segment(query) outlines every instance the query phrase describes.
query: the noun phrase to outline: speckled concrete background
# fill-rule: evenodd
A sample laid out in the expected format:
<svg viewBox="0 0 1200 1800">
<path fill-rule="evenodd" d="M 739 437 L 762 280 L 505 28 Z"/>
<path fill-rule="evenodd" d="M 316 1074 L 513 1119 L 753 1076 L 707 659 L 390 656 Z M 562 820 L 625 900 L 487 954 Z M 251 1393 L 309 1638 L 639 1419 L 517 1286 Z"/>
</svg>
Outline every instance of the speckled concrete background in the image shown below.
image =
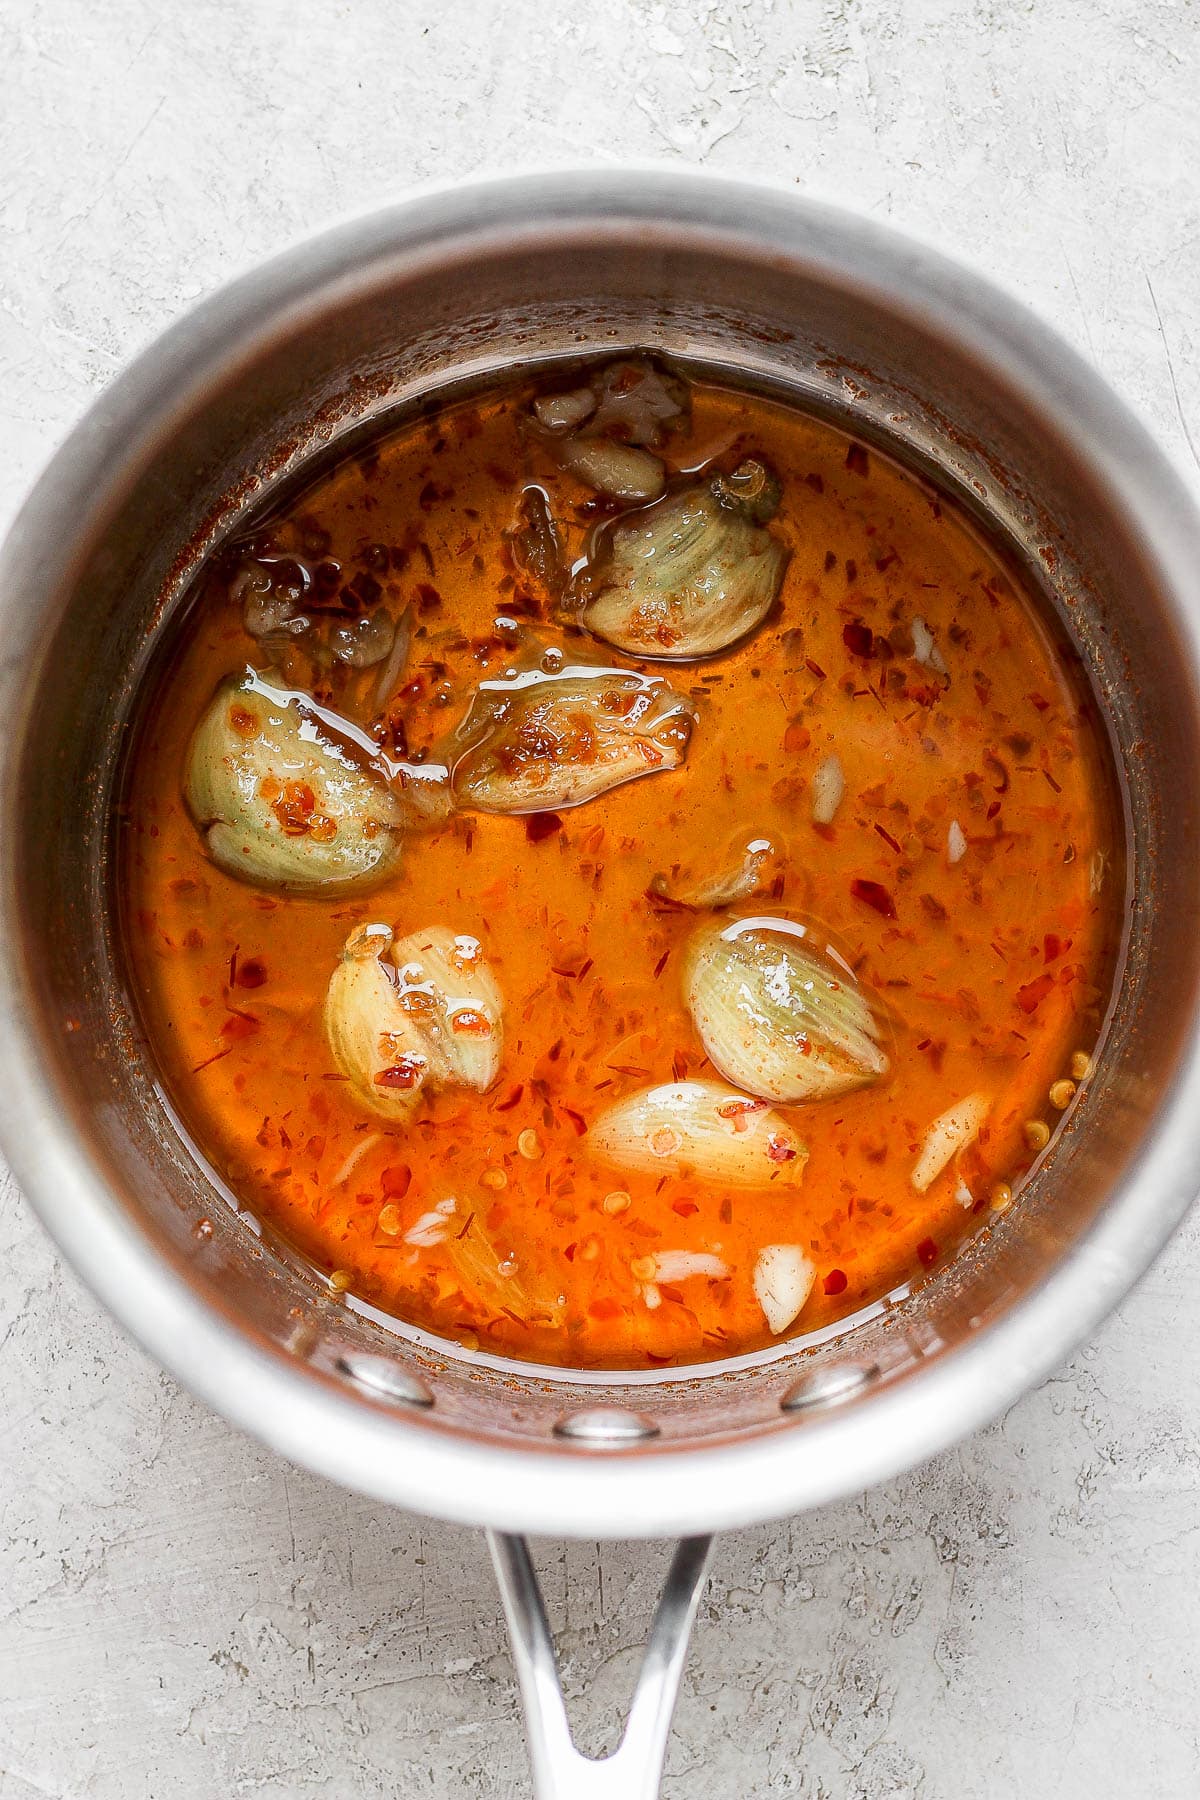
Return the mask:
<svg viewBox="0 0 1200 1800">
<path fill-rule="evenodd" d="M 351 6 L 278 0 L 5 0 L 0 12 L 0 522 L 50 450 L 116 369 L 191 300 L 248 263 L 338 213 L 397 196 L 411 181 L 537 163 L 655 158 L 783 179 L 918 230 L 997 274 L 1081 347 L 1190 464 L 1200 440 L 1200 7 L 1188 0 L 702 0 L 678 7 L 627 0 L 360 0 Z M 377 1509 L 286 1468 L 206 1413 L 135 1353 L 60 1264 L 8 1182 L 0 1204 L 0 1800 L 198 1800 L 265 1793 L 293 1800 L 524 1795 L 528 1778 L 507 1652 L 481 1538 Z M 1194 1326 L 1200 1223 L 1193 1223 L 1097 1342 L 992 1430 L 912 1476 L 837 1509 L 721 1541 L 678 1712 L 665 1794 L 814 1800 L 1171 1799 L 1199 1792 L 1200 1335 Z M 656 1547 L 545 1546 L 540 1554 L 587 1748 L 611 1743 L 665 1557 Z"/>
</svg>

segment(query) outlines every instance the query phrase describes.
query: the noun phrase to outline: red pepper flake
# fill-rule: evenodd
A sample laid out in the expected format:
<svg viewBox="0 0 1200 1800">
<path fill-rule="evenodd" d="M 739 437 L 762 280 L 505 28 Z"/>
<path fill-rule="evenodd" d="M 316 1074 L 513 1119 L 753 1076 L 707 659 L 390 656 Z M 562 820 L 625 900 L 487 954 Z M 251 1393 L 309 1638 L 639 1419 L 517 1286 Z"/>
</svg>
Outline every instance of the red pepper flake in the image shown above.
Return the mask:
<svg viewBox="0 0 1200 1800">
<path fill-rule="evenodd" d="M 846 1274 L 841 1269 L 833 1269 L 824 1278 L 823 1284 L 824 1292 L 828 1295 L 838 1295 L 846 1289 L 848 1282 Z"/>
<path fill-rule="evenodd" d="M 867 449 L 859 443 L 851 443 L 848 447 L 845 460 L 846 470 L 865 477 L 869 471 L 869 459 Z"/>
<path fill-rule="evenodd" d="M 1044 777 L 1055 793 L 1062 793 L 1061 786 L 1048 770 L 1043 768 L 1042 773 Z"/>
<path fill-rule="evenodd" d="M 602 1322 L 614 1320 L 620 1316 L 622 1309 L 619 1303 L 611 1297 L 603 1296 L 589 1303 L 588 1312 L 593 1319 Z"/>
<path fill-rule="evenodd" d="M 824 573 L 830 573 L 837 565 L 838 557 L 832 550 L 828 550 L 825 555 L 824 562 Z"/>
<path fill-rule="evenodd" d="M 428 511 L 436 504 L 452 497 L 454 491 L 452 487 L 441 486 L 430 480 L 425 483 L 418 496 L 418 502 L 422 509 Z"/>
<path fill-rule="evenodd" d="M 843 643 L 851 653 L 864 659 L 870 659 L 873 653 L 874 635 L 870 628 L 859 618 L 845 623 L 842 633 Z"/>
<path fill-rule="evenodd" d="M 805 665 L 811 674 L 818 680 L 822 680 L 826 679 L 826 671 L 811 657 L 806 657 L 805 661 Z"/>
<path fill-rule="evenodd" d="M 440 610 L 443 604 L 441 595 L 438 589 L 429 582 L 423 581 L 417 583 L 415 589 L 417 609 L 421 615 L 427 615 Z"/>
<path fill-rule="evenodd" d="M 698 1204 L 689 1199 L 676 1199 L 672 1204 L 672 1211 L 682 1218 L 694 1216 L 699 1210 Z"/>
<path fill-rule="evenodd" d="M 1039 713 L 1043 713 L 1049 710 L 1051 703 L 1038 693 L 1031 693 L 1026 697 Z"/>
<path fill-rule="evenodd" d="M 886 918 L 895 919 L 897 915 L 894 902 L 888 890 L 877 881 L 855 878 L 850 885 L 852 896 L 866 904 Z"/>
<path fill-rule="evenodd" d="M 1048 973 L 1044 973 L 1033 981 L 1019 988 L 1017 994 L 1017 1004 L 1026 1015 L 1032 1015 L 1042 1001 L 1055 985 L 1054 977 Z"/>
<path fill-rule="evenodd" d="M 1043 957 L 1045 962 L 1049 963 L 1057 959 L 1063 953 L 1064 945 L 1058 935 L 1054 933 L 1046 933 L 1043 942 Z"/>
<path fill-rule="evenodd" d="M 799 719 L 792 719 L 786 728 L 783 740 L 783 749 L 790 754 L 805 751 L 811 744 L 811 733 Z"/>
<path fill-rule="evenodd" d="M 571 1123 L 577 1135 L 582 1136 L 587 1132 L 587 1124 L 585 1118 L 577 1111 L 562 1104 L 560 1109 Z"/>
<path fill-rule="evenodd" d="M 401 1164 L 387 1167 L 381 1172 L 380 1181 L 383 1194 L 389 1199 L 400 1199 L 406 1195 L 411 1184 L 412 1172 L 408 1165 Z"/>
<path fill-rule="evenodd" d="M 543 812 L 527 815 L 525 821 L 526 836 L 530 843 L 539 843 L 562 831 L 562 821 L 559 815 L 553 812 Z"/>
<path fill-rule="evenodd" d="M 200 1072 L 212 1064 L 231 1053 L 232 1045 L 218 1050 L 192 1068 L 191 1073 L 195 1074 Z"/>
<path fill-rule="evenodd" d="M 931 919 L 937 922 L 944 922 L 948 916 L 946 907 L 933 895 L 926 893 L 919 896 L 921 907 Z"/>
<path fill-rule="evenodd" d="M 937 1260 L 940 1253 L 938 1245 L 932 1238 L 926 1237 L 916 1246 L 916 1253 L 923 1268 L 930 1269 Z"/>
<path fill-rule="evenodd" d="M 877 821 L 874 825 L 874 829 L 889 845 L 897 854 L 901 854 L 901 847 L 895 838 L 880 824 Z"/>
<path fill-rule="evenodd" d="M 992 822 L 999 814 L 1001 809 L 1001 805 L 1000 801 L 996 800 L 988 804 L 985 816 L 987 822 Z"/>
<path fill-rule="evenodd" d="M 267 979 L 267 970 L 263 960 L 257 957 L 248 959 L 236 969 L 235 981 L 237 986 L 246 989 L 254 989 L 263 985 Z M 231 971 L 236 961 L 236 950 L 231 961 Z"/>
<path fill-rule="evenodd" d="M 899 553 L 892 549 L 882 556 L 876 559 L 875 565 L 877 572 L 883 572 L 891 565 L 899 560 Z"/>
<path fill-rule="evenodd" d="M 667 964 L 670 954 L 669 947 L 660 957 L 655 965 L 653 973 L 655 979 L 660 978 Z"/>
<path fill-rule="evenodd" d="M 768 1140 L 766 1145 L 768 1159 L 777 1164 L 783 1164 L 795 1159 L 797 1153 L 795 1147 L 778 1135 L 773 1134 Z"/>
<path fill-rule="evenodd" d="M 374 1084 L 386 1089 L 409 1090 L 415 1086 L 425 1066 L 422 1057 L 400 1056 L 395 1064 L 378 1072 L 374 1077 Z"/>
<path fill-rule="evenodd" d="M 818 472 L 810 472 L 804 476 L 805 482 L 816 494 L 824 494 L 824 483 L 823 478 Z"/>
<path fill-rule="evenodd" d="M 494 1110 L 503 1112 L 513 1109 L 519 1104 L 524 1092 L 524 1084 L 517 1084 L 504 1100 L 496 1103 Z"/>
</svg>

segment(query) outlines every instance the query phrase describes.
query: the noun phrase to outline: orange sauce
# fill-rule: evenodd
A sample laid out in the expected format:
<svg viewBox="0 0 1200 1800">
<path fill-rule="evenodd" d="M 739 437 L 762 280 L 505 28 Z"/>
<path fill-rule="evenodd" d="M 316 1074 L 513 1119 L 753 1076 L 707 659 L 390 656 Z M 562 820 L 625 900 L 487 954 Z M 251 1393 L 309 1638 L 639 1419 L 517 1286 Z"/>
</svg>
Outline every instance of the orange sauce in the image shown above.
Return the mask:
<svg viewBox="0 0 1200 1800">
<path fill-rule="evenodd" d="M 210 861 L 180 791 L 189 736 L 222 676 L 268 661 L 229 594 L 231 557 L 214 558 L 147 700 L 129 767 L 122 873 L 130 983 L 167 1090 L 207 1160 L 247 1208 L 283 1234 L 341 1289 L 427 1330 L 500 1355 L 579 1366 L 641 1366 L 735 1356 L 773 1341 L 751 1279 L 763 1245 L 799 1244 L 818 1272 L 794 1334 L 821 1328 L 936 1267 L 1003 1208 L 1062 1115 L 1047 1096 L 1096 1045 L 1119 926 L 1120 846 L 1111 775 L 1093 707 L 1034 603 L 949 501 L 885 458 L 784 405 L 696 384 L 690 425 L 664 451 L 677 471 L 760 452 L 780 475 L 784 500 L 770 528 L 791 550 L 778 609 L 750 639 L 709 662 L 649 665 L 573 639 L 583 654 L 665 675 L 699 710 L 685 764 L 618 787 L 547 822 L 465 811 L 414 838 L 383 885 L 338 899 L 286 895 L 230 878 Z M 525 426 L 530 392 L 510 389 L 400 429 L 328 469 L 291 506 L 261 523 L 254 545 L 370 577 L 393 614 L 409 604 L 416 625 L 404 685 L 385 725 L 389 744 L 417 755 L 466 712 L 479 679 L 510 666 L 525 637 L 567 644 L 552 604 L 514 562 L 511 536 L 522 486 L 539 483 L 578 556 L 599 508 Z M 681 956 L 698 914 L 660 898 L 651 884 L 713 874 L 758 836 L 777 847 L 771 890 L 740 909 L 817 921 L 848 961 L 888 1027 L 889 1076 L 837 1099 L 780 1109 L 809 1148 L 803 1182 L 754 1192 L 603 1166 L 589 1151 L 589 1130 L 604 1108 L 641 1087 L 715 1075 L 681 997 Z M 321 1017 L 328 982 L 350 929 L 374 919 L 404 934 L 438 923 L 480 940 L 504 997 L 503 1067 L 486 1095 L 450 1089 L 427 1099 L 408 1126 L 371 1115 L 332 1060 Z M 910 1180 L 928 1126 L 956 1100 L 983 1090 L 992 1100 L 983 1132 L 924 1194 Z M 501 1274 L 478 1280 L 444 1242 L 414 1246 L 405 1233 L 450 1196 L 454 1238 L 478 1230 Z M 830 825 L 812 823 L 812 774 L 830 753 L 841 759 L 846 793 Z M 648 1282 L 649 1259 L 669 1250 L 713 1255 L 727 1274 Z M 911 654 L 914 615 L 937 640 L 947 680 Z M 955 821 L 966 848 L 950 860 Z"/>
</svg>

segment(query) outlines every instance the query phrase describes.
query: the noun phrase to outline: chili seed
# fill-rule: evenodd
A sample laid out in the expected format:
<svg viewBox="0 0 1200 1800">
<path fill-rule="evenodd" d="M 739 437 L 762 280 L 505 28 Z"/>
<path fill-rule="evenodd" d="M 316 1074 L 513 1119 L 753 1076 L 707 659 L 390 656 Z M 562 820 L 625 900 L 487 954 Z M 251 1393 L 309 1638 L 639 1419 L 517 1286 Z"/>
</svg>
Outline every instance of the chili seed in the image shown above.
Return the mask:
<svg viewBox="0 0 1200 1800">
<path fill-rule="evenodd" d="M 1054 1082 L 1049 1091 L 1049 1099 L 1052 1105 L 1059 1111 L 1065 1110 L 1073 1098 L 1076 1092 L 1076 1082 L 1064 1078 Z"/>
<path fill-rule="evenodd" d="M 621 1214 L 629 1208 L 632 1202 L 632 1196 L 625 1190 L 615 1190 L 606 1195 L 602 1203 L 603 1211 L 610 1216 L 615 1216 Z"/>
<path fill-rule="evenodd" d="M 653 1280 L 657 1266 L 656 1259 L 652 1256 L 643 1256 L 633 1260 L 630 1265 L 630 1271 L 634 1278 L 641 1282 L 649 1282 Z"/>
<path fill-rule="evenodd" d="M 999 1182 L 993 1186 L 990 1195 L 990 1205 L 993 1212 L 999 1214 L 1007 1213 L 1013 1202 L 1013 1195 L 1011 1187 L 1007 1183 Z"/>
<path fill-rule="evenodd" d="M 1070 1075 L 1077 1082 L 1081 1082 L 1087 1079 L 1093 1073 L 1093 1064 L 1092 1059 L 1086 1052 L 1078 1051 L 1072 1055 L 1070 1066 Z"/>
<path fill-rule="evenodd" d="M 585 1240 L 578 1252 L 579 1260 L 583 1262 L 593 1262 L 598 1259 L 600 1252 L 599 1240 L 593 1236 Z"/>
<path fill-rule="evenodd" d="M 344 1269 L 339 1269 L 332 1272 L 329 1277 L 329 1285 L 335 1292 L 344 1293 L 352 1286 L 354 1278 L 352 1272 Z"/>
<path fill-rule="evenodd" d="M 1025 1121 L 1023 1128 L 1025 1140 L 1030 1150 L 1036 1153 L 1044 1149 L 1050 1140 L 1050 1127 L 1042 1120 L 1036 1118 Z"/>
<path fill-rule="evenodd" d="M 531 1128 L 527 1128 L 519 1134 L 517 1142 L 520 1155 L 527 1160 L 533 1161 L 539 1159 L 543 1153 L 541 1141 L 536 1131 Z"/>
<path fill-rule="evenodd" d="M 481 1184 L 490 1189 L 499 1190 L 507 1186 L 508 1178 L 505 1170 L 499 1167 L 488 1167 L 480 1177 Z"/>
<path fill-rule="evenodd" d="M 382 1207 L 377 1220 L 378 1229 L 387 1236 L 396 1236 L 400 1234 L 402 1222 L 402 1217 L 399 1207 L 390 1203 Z"/>
</svg>

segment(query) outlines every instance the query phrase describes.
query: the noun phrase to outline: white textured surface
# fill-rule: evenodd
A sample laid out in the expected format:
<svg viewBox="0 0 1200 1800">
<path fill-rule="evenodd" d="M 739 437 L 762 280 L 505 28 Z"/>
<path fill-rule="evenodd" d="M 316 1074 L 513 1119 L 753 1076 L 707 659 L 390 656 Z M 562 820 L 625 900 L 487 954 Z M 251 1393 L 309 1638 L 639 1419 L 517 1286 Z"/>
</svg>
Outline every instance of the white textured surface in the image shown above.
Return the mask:
<svg viewBox="0 0 1200 1800">
<path fill-rule="evenodd" d="M 329 217 L 398 195 L 412 181 L 534 163 L 656 157 L 781 178 L 921 231 L 1000 275 L 1101 366 L 1187 461 L 1200 441 L 1200 14 L 1193 0 L 694 0 L 678 7 L 623 0 L 377 0 L 306 6 L 288 0 L 5 0 L 0 12 L 0 519 L 5 520 L 45 456 L 119 365 L 206 288 Z M 528 1779 L 497 1604 L 479 1537 L 382 1511 L 286 1468 L 203 1411 L 135 1353 L 59 1263 L 8 1183 L 0 1205 L 0 1800 L 198 1800 L 265 1793 L 293 1800 L 525 1794 Z M 825 1800 L 1115 1800 L 1185 1796 L 1199 1787 L 1200 1344 L 1193 1326 L 1200 1229 L 1194 1222 L 1095 1345 L 989 1432 L 909 1478 L 830 1512 L 723 1540 L 676 1718 L 666 1795 Z M 573 1687 L 590 1686 L 585 1743 L 611 1735 L 664 1558 L 651 1547 L 542 1547 Z"/>
</svg>

